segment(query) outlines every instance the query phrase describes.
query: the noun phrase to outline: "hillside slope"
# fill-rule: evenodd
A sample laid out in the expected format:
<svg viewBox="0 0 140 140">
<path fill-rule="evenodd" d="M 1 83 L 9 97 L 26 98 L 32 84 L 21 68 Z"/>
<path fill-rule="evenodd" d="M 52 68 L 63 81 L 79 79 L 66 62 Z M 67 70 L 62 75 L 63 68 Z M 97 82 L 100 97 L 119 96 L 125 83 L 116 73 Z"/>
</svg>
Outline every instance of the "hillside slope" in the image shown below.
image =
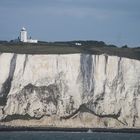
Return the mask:
<svg viewBox="0 0 140 140">
<path fill-rule="evenodd" d="M 64 43 L 66 42 L 59 43 L 61 42 L 55 43 L 39 43 L 35 44 L 25 43 L 6 43 L 0 44 L 0 52 L 3 53 L 9 53 L 26 54 L 74 54 L 78 53 L 91 54 L 98 55 L 105 54 L 113 56 L 125 57 L 127 58 L 140 60 L 140 48 L 120 48 L 116 47 L 113 45 L 107 45 L 101 42 L 101 43 L 96 41 L 92 43 L 85 42 L 83 41 L 81 46 L 78 46 L 76 45 L 72 42 Z"/>
</svg>

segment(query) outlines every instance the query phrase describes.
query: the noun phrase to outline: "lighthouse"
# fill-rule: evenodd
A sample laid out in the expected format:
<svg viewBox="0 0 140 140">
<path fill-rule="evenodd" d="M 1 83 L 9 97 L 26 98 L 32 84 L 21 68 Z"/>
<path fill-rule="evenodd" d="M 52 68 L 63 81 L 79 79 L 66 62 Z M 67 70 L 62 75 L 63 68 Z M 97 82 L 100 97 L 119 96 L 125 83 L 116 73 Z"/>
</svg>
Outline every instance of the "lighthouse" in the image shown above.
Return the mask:
<svg viewBox="0 0 140 140">
<path fill-rule="evenodd" d="M 29 39 L 28 37 L 26 28 L 23 27 L 20 32 L 20 41 L 26 43 L 26 42 L 29 43 L 38 43 L 38 40 L 33 39 L 30 37 Z"/>
<path fill-rule="evenodd" d="M 20 32 L 20 41 L 23 42 L 27 42 L 27 32 L 25 28 L 23 27 Z"/>
</svg>

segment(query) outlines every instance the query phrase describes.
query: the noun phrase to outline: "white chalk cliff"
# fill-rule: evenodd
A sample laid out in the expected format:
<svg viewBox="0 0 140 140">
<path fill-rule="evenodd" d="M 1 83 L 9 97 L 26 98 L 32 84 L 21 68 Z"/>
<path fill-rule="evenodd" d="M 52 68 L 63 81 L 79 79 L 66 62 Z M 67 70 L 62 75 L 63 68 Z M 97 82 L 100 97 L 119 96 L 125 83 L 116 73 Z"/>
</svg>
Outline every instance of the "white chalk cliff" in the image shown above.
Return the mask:
<svg viewBox="0 0 140 140">
<path fill-rule="evenodd" d="M 55 55 L 34 55 L 6 53 L 1 53 L 0 56 L 0 120 L 1 120 L 0 124 L 26 125 L 30 125 L 68 127 L 136 127 L 140 127 L 140 61 L 137 60 L 114 56 L 101 55 L 79 54 Z"/>
</svg>

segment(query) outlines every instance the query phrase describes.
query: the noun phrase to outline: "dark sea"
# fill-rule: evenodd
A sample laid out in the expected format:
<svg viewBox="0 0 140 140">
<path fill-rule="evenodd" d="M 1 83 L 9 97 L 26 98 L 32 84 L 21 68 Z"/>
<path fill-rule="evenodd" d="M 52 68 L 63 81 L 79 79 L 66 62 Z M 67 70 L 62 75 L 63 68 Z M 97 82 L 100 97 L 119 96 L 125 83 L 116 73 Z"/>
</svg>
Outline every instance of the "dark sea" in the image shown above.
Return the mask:
<svg viewBox="0 0 140 140">
<path fill-rule="evenodd" d="M 70 132 L 54 132 L 36 131 L 25 131 L 21 132 L 21 131 L 19 132 L 0 132 L 0 140 L 140 140 L 140 134 L 136 133 L 119 133 L 101 132 L 95 132 L 91 133 L 75 132 L 76 133 Z"/>
</svg>

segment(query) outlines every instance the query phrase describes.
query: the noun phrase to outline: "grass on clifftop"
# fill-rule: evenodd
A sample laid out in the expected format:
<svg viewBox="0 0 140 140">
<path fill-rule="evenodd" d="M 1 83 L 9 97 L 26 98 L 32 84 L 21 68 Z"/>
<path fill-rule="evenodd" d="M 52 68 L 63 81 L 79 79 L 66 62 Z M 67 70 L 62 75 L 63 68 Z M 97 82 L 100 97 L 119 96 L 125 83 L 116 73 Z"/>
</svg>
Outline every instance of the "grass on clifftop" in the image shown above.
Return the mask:
<svg viewBox="0 0 140 140">
<path fill-rule="evenodd" d="M 105 54 L 117 56 L 130 58 L 140 60 L 140 48 L 129 48 L 125 47 L 123 48 L 119 48 L 113 45 L 107 45 L 103 42 L 93 41 L 83 41 L 79 42 L 83 45 L 77 46 L 79 45 L 75 45 L 75 41 L 70 41 L 72 42 L 65 42 L 43 43 L 32 44 L 30 43 L 0 43 L 0 53 L 8 53 L 27 54 L 67 54 L 82 53 L 99 55 L 101 54 Z"/>
</svg>

